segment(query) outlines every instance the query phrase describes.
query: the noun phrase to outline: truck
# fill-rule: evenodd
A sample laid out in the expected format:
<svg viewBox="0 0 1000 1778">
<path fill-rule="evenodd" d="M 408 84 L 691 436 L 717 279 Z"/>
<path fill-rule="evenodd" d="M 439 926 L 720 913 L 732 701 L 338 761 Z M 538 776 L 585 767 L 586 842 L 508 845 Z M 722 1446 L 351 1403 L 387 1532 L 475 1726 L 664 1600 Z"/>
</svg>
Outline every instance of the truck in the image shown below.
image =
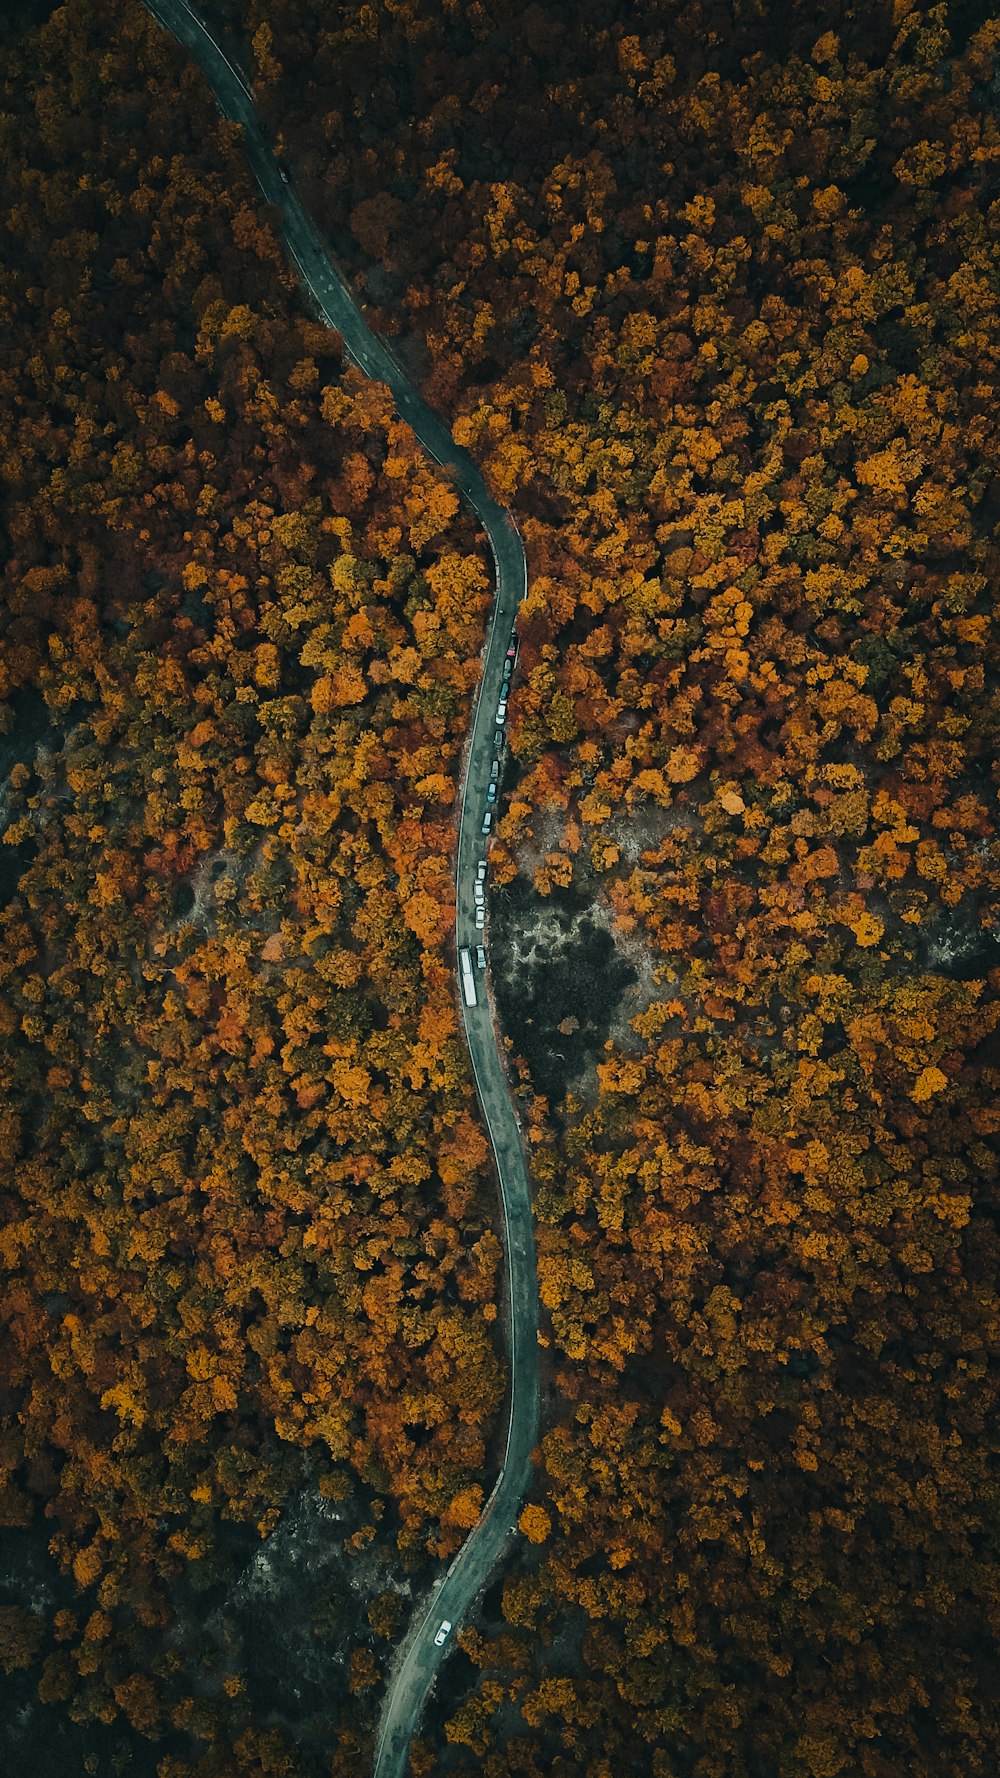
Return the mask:
<svg viewBox="0 0 1000 1778">
<path fill-rule="evenodd" d="M 463 947 L 460 951 L 460 960 L 462 984 L 464 999 L 467 1006 L 471 1007 L 477 1005 L 477 997 L 470 953 L 469 949 Z"/>
</svg>

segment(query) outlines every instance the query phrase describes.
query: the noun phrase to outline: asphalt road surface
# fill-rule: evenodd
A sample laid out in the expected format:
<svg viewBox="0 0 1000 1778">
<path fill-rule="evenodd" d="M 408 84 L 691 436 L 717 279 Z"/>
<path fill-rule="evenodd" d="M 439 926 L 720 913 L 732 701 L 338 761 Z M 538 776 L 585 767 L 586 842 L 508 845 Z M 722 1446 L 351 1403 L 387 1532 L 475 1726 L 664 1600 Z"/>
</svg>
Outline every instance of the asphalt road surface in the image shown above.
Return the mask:
<svg viewBox="0 0 1000 1778">
<path fill-rule="evenodd" d="M 449 429 L 422 401 L 384 343 L 370 331 L 348 286 L 269 148 L 245 82 L 184 0 L 145 0 L 149 11 L 197 59 L 222 114 L 244 126 L 246 156 L 265 200 L 279 212 L 284 243 L 319 314 L 341 335 L 347 354 L 365 373 L 390 387 L 397 410 L 433 458 L 450 469 L 460 492 L 478 516 L 493 555 L 496 593 L 461 789 L 457 877 L 456 949 L 474 949 L 484 935 L 475 928 L 473 885 L 487 843 L 481 831 L 492 760 L 497 757 L 495 718 L 515 613 L 528 584 L 524 548 L 508 512 L 492 498 L 475 463 L 452 439 Z M 470 1008 L 460 996 L 468 1046 L 499 1175 L 506 1271 L 506 1320 L 509 1362 L 508 1420 L 503 1467 L 479 1521 L 446 1571 L 416 1610 L 396 1660 L 382 1715 L 374 1769 L 375 1778 L 401 1778 L 427 1696 L 471 1603 L 484 1584 L 511 1533 L 529 1482 L 538 1425 L 538 1297 L 530 1188 L 518 1129 L 500 1060 L 481 970 L 474 969 L 477 1003 Z M 443 1619 L 453 1624 L 444 1646 L 435 1646 L 434 1635 Z"/>
</svg>

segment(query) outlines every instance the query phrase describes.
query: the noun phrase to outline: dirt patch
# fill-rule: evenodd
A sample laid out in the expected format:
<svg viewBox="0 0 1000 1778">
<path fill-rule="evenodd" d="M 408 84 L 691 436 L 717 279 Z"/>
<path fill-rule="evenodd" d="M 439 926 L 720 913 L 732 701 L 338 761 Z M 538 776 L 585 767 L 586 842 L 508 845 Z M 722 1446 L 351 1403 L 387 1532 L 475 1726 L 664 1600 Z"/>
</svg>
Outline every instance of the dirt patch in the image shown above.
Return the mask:
<svg viewBox="0 0 1000 1778">
<path fill-rule="evenodd" d="M 243 1674 L 257 1714 L 292 1731 L 308 1758 L 303 1771 L 320 1771 L 320 1751 L 327 1748 L 332 1704 L 342 1705 L 348 1693 L 348 1655 L 351 1648 L 368 1648 L 378 1669 L 386 1670 L 409 1616 L 413 1598 L 430 1577 L 421 1574 L 419 1584 L 402 1572 L 394 1537 L 356 1549 L 351 1538 L 371 1512 L 372 1501 L 361 1492 L 337 1504 L 308 1485 L 286 1503 L 278 1525 L 265 1540 L 248 1549 L 235 1583 L 218 1589 L 199 1614 L 193 1601 L 183 1617 L 187 1639 L 200 1636 L 206 1688 L 210 1693 L 223 1673 L 234 1670 Z M 367 1610 L 376 1601 L 380 1631 L 373 1631 Z M 376 1693 L 367 1687 L 366 1709 L 375 1709 Z"/>
<path fill-rule="evenodd" d="M 502 1027 L 528 1065 L 535 1088 L 554 1105 L 562 1101 L 569 1085 L 594 1064 L 610 1034 L 625 990 L 640 981 L 635 967 L 619 953 L 610 926 L 610 910 L 597 910 L 585 894 L 574 889 L 555 891 L 543 898 L 522 876 L 494 896 L 491 908 L 491 951 L 494 993 Z"/>
<path fill-rule="evenodd" d="M 918 957 L 921 967 L 928 971 L 961 981 L 984 979 L 991 970 L 1000 968 L 1000 926 L 981 924 L 977 909 L 973 908 L 964 917 L 940 911 L 920 934 Z"/>
<path fill-rule="evenodd" d="M 601 899 L 590 906 L 590 917 L 595 924 L 607 931 L 619 959 L 631 969 L 632 977 L 624 987 L 614 1015 L 608 1027 L 607 1036 L 618 1046 L 627 1050 L 637 1050 L 645 1047 L 645 1041 L 632 1029 L 632 1020 L 661 995 L 660 982 L 661 974 L 656 953 L 650 950 L 645 928 L 637 921 L 632 931 L 626 932 L 609 904 Z"/>
<path fill-rule="evenodd" d="M 600 828 L 601 838 L 611 842 L 618 848 L 621 864 L 633 866 L 641 862 L 643 853 L 656 851 L 668 833 L 680 825 L 692 825 L 696 818 L 691 806 L 675 805 L 669 808 L 650 803 L 626 814 L 620 813 L 615 815 Z"/>
<path fill-rule="evenodd" d="M 618 848 L 619 860 L 613 872 L 597 871 L 585 846 L 574 854 L 571 886 L 543 895 L 534 888 L 535 873 L 543 869 L 547 856 L 562 846 L 566 819 L 560 810 L 537 811 L 517 851 L 518 877 L 491 898 L 490 932 L 493 989 L 501 1026 L 529 1067 L 534 1088 L 558 1106 L 570 1086 L 575 1096 L 588 1104 L 597 1092 L 595 1068 L 609 1039 L 624 1050 L 643 1047 L 631 1021 L 659 997 L 663 960 L 651 949 L 642 922 L 620 922 L 606 894 L 610 884 L 642 863 L 644 853 L 656 851 L 668 830 L 693 820 L 691 809 L 648 806 L 613 820 L 601 828 L 599 837 Z"/>
</svg>

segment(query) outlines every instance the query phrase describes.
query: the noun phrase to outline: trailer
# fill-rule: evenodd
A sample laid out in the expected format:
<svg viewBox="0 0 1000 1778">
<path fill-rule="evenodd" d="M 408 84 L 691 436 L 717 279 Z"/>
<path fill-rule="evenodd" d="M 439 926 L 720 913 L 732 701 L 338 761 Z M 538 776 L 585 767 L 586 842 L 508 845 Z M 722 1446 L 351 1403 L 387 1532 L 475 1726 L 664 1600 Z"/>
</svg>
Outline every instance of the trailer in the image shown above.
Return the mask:
<svg viewBox="0 0 1000 1778">
<path fill-rule="evenodd" d="M 477 1005 L 477 995 L 469 948 L 462 948 L 459 953 L 460 959 L 463 993 L 466 1006 L 471 1007 Z"/>
</svg>

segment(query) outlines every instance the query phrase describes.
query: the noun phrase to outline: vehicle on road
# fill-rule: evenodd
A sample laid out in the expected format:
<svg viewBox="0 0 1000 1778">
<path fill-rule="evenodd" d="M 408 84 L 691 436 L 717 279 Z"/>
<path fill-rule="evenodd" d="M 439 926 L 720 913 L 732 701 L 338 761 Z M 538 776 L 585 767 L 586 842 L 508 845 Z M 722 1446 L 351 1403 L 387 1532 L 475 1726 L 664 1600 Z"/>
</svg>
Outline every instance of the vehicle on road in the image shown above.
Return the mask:
<svg viewBox="0 0 1000 1778">
<path fill-rule="evenodd" d="M 443 1646 L 452 1627 L 451 1621 L 446 1619 L 441 1621 L 434 1638 L 435 1646 Z"/>
<path fill-rule="evenodd" d="M 463 993 L 466 1005 L 471 1007 L 477 1005 L 477 998 L 469 948 L 461 948 L 460 953 L 460 959 Z"/>
<path fill-rule="evenodd" d="M 481 970 L 486 970 L 486 955 L 484 946 L 480 943 L 476 948 L 476 959 L 477 967 Z"/>
<path fill-rule="evenodd" d="M 496 724 L 501 725 L 505 722 L 507 714 L 507 699 L 503 698 L 498 706 L 496 718 Z"/>
<path fill-rule="evenodd" d="M 508 657 L 504 661 L 502 672 L 502 680 L 505 685 L 509 682 L 513 671 L 513 660 Z"/>
<path fill-rule="evenodd" d="M 491 766 L 491 774 L 490 772 L 491 781 L 497 781 L 499 777 L 499 760 L 494 760 Z"/>
<path fill-rule="evenodd" d="M 474 886 L 474 900 L 477 906 L 484 905 L 485 896 L 482 884 L 477 882 Z"/>
<path fill-rule="evenodd" d="M 485 859 L 479 861 L 477 868 L 477 880 L 480 885 L 484 882 L 487 872 L 487 864 Z"/>
<path fill-rule="evenodd" d="M 497 792 L 497 787 L 496 783 L 491 781 L 487 789 L 486 796 L 487 804 L 495 804 Z"/>
<path fill-rule="evenodd" d="M 284 162 L 278 159 L 276 163 L 279 176 L 282 182 L 287 185 L 290 183 L 289 172 Z"/>
<path fill-rule="evenodd" d="M 513 661 L 516 660 L 517 652 L 517 644 L 516 633 L 512 633 L 511 641 L 506 652 L 506 659 Z"/>
<path fill-rule="evenodd" d="M 485 924 L 485 906 L 476 907 L 475 914 L 475 925 L 477 929 L 482 930 Z"/>
<path fill-rule="evenodd" d="M 484 815 L 481 829 L 481 833 L 485 835 L 489 834 L 492 826 L 493 816 L 493 810 L 487 809 Z"/>
</svg>

